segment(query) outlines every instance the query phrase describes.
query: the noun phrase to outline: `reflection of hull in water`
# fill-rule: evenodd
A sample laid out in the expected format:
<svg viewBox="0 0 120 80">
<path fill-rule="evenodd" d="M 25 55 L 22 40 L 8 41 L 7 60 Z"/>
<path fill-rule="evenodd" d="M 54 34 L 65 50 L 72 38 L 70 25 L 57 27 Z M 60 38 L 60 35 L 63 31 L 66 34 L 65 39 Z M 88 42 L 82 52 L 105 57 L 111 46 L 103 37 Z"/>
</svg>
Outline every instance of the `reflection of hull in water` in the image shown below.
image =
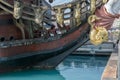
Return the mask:
<svg viewBox="0 0 120 80">
<path fill-rule="evenodd" d="M 71 80 L 77 79 L 80 80 L 89 80 L 87 79 L 92 80 L 100 80 L 101 78 L 101 76 L 107 63 L 108 57 L 105 57 L 101 56 L 103 57 L 95 56 L 97 57 L 93 56 L 71 56 L 67 58 L 57 67 L 57 70 L 59 70 L 61 75 L 66 79 Z"/>
<path fill-rule="evenodd" d="M 100 67 L 104 67 L 106 64 L 109 57 L 110 56 L 104 56 L 106 57 L 101 56 L 103 57 L 97 56 L 70 56 L 64 60 L 65 61 L 61 63 L 60 66 L 62 65 L 76 68 L 81 68 L 88 67 L 86 68 Z M 59 65 L 58 67 L 60 68 Z"/>
</svg>

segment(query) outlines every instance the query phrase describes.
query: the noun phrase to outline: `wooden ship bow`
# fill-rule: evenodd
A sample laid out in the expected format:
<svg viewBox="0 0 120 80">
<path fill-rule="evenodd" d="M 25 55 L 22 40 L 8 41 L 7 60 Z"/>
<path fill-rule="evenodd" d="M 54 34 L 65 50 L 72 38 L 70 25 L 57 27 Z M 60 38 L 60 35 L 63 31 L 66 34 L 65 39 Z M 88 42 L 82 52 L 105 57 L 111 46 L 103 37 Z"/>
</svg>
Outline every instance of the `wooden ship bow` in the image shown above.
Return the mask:
<svg viewBox="0 0 120 80">
<path fill-rule="evenodd" d="M 76 49 L 82 45 L 89 40 L 89 36 L 90 26 L 87 21 L 87 19 L 90 15 L 91 13 L 93 14 L 95 10 L 95 6 L 97 8 L 101 6 L 103 4 L 101 0 L 93 0 L 92 4 L 94 3 L 94 7 L 93 5 L 91 5 L 91 9 L 89 8 L 90 4 L 91 3 L 87 0 L 78 0 L 63 4 L 54 6 L 49 5 L 53 2 L 55 2 L 53 0 L 49 0 L 49 4 L 48 2 L 44 0 L 0 0 L 0 72 L 5 72 L 13 70 L 17 70 L 21 69 L 34 67 L 36 65 L 40 67 L 38 68 L 53 68 L 57 66 L 63 59 Z M 8 70 L 7 66 L 9 66 Z"/>
</svg>

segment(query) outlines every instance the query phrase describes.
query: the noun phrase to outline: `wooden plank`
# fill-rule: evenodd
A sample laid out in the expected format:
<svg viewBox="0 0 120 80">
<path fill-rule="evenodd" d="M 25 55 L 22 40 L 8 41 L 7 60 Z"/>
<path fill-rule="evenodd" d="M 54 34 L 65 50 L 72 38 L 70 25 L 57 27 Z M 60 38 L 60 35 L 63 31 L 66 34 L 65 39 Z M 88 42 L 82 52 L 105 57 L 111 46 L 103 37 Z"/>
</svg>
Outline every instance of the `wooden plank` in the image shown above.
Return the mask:
<svg viewBox="0 0 120 80">
<path fill-rule="evenodd" d="M 117 80 L 117 63 L 118 57 L 117 53 L 112 53 L 106 66 L 102 75 L 101 80 Z"/>
</svg>

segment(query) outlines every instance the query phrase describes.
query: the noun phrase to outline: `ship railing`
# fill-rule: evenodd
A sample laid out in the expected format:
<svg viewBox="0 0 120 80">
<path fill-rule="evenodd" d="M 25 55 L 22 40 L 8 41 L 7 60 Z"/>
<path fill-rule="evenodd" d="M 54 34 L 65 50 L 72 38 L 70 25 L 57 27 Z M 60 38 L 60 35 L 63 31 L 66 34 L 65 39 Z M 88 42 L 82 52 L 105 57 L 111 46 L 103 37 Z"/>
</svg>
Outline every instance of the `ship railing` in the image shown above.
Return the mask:
<svg viewBox="0 0 120 80">
<path fill-rule="evenodd" d="M 74 14 L 73 16 L 74 12 L 75 9 L 77 4 L 79 3 L 80 4 L 80 8 L 78 9 L 80 9 L 80 13 L 82 14 L 86 13 L 84 14 L 89 13 L 90 13 L 90 4 L 91 3 L 87 2 L 87 0 L 76 0 L 78 1 L 74 1 L 69 3 L 56 6 L 52 7 L 53 8 L 51 9 L 50 7 L 49 10 L 50 9 L 55 12 L 56 11 L 57 13 L 57 10 L 61 8 L 61 10 L 63 14 L 63 20 L 68 20 L 72 18 L 74 18 Z M 36 7 L 41 8 L 41 6 L 31 5 L 27 3 L 23 3 L 24 8 L 22 12 L 23 14 L 21 17 L 24 19 L 35 21 L 34 17 L 35 19 L 35 12 L 34 12 Z M 14 9 L 13 10 L 14 6 L 15 5 L 10 4 L 3 0 L 1 0 L 0 3 L 0 8 L 6 11 L 12 13 L 10 14 L 14 14 L 14 11 L 13 13 Z M 102 0 L 96 0 L 96 7 L 102 5 Z M 56 21 L 56 16 L 54 15 L 51 16 L 55 18 L 53 19 L 48 19 L 50 23 L 51 20 L 52 21 Z M 66 16 L 67 15 L 72 15 L 70 17 L 66 18 L 64 18 L 64 16 Z M 64 12 L 68 9 L 70 9 L 70 12 L 66 13 Z M 43 9 L 49 9 L 45 5 L 45 7 L 42 6 Z M 53 10 L 52 10 L 52 9 L 53 9 L 55 9 Z"/>
<path fill-rule="evenodd" d="M 87 20 L 88 16 L 91 14 L 90 11 L 90 2 L 89 4 L 88 0 L 78 0 L 65 4 L 59 5 L 48 8 L 47 6 L 42 6 L 30 5 L 32 4 L 22 2 L 22 7 L 21 5 L 22 11 L 22 15 L 18 15 L 21 16 L 19 17 L 25 20 L 28 20 L 29 24 L 30 22 L 37 24 L 38 27 L 37 30 L 39 30 L 41 26 L 43 30 L 48 30 L 45 32 L 49 33 L 50 36 L 51 32 L 50 30 L 53 28 L 54 25 L 55 27 L 54 29 L 56 29 L 55 31 L 56 31 L 54 35 L 58 35 L 57 36 L 60 34 L 62 35 L 65 34 L 81 24 L 83 20 Z M 0 3 L 0 8 L 12 14 L 12 15 L 16 15 L 14 13 L 15 4 L 13 5 L 12 5 L 8 3 L 4 0 L 1 0 Z M 102 0 L 96 0 L 96 7 L 98 7 L 102 5 Z M 49 10 L 51 10 L 49 11 L 55 13 L 53 14 L 48 14 L 50 15 L 44 14 L 44 13 Z M 30 38 L 33 38 L 34 36 L 33 34 L 29 32 Z M 31 24 L 27 25 L 27 29 L 30 25 L 31 27 Z M 37 25 L 32 25 L 36 30 L 36 27 L 34 27 Z M 69 24 L 69 28 L 66 29 L 66 25 L 67 27 Z M 49 26 L 49 30 L 48 27 L 45 26 L 47 25 Z M 59 33 L 57 33 L 57 32 L 58 29 L 58 32 L 61 32 Z M 55 26 L 56 23 L 57 26 Z M 38 10 L 43 10 L 41 11 Z M 46 36 L 45 34 L 44 36 Z M 18 8 L 19 10 L 19 7 Z"/>
</svg>

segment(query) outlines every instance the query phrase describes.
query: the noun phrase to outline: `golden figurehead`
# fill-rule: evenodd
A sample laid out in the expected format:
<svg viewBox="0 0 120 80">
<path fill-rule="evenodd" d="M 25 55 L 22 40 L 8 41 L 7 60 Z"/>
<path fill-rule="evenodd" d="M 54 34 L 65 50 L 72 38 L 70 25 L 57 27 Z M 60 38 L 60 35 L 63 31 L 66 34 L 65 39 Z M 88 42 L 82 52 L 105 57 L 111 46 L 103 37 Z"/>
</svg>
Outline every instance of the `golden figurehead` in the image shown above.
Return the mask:
<svg viewBox="0 0 120 80">
<path fill-rule="evenodd" d="M 108 33 L 107 29 L 101 26 L 97 26 L 95 29 L 95 24 L 94 23 L 95 21 L 101 19 L 99 18 L 95 15 L 91 15 L 88 19 L 88 23 L 90 24 L 91 28 L 90 34 L 89 37 L 90 35 L 90 40 L 92 44 L 97 45 L 101 44 L 102 43 L 107 41 L 108 39 Z"/>
<path fill-rule="evenodd" d="M 91 0 L 91 4 L 90 6 L 91 16 L 89 16 L 88 21 L 89 25 L 90 23 L 91 28 L 90 35 L 90 39 L 91 43 L 95 44 L 93 45 L 98 45 L 102 43 L 107 41 L 108 39 L 108 33 L 107 29 L 108 30 L 112 27 L 113 23 L 116 18 L 120 18 L 120 7 L 119 3 L 120 5 L 120 0 L 102 0 L 103 2 L 103 4 L 98 10 L 95 6 L 97 0 Z"/>
</svg>

